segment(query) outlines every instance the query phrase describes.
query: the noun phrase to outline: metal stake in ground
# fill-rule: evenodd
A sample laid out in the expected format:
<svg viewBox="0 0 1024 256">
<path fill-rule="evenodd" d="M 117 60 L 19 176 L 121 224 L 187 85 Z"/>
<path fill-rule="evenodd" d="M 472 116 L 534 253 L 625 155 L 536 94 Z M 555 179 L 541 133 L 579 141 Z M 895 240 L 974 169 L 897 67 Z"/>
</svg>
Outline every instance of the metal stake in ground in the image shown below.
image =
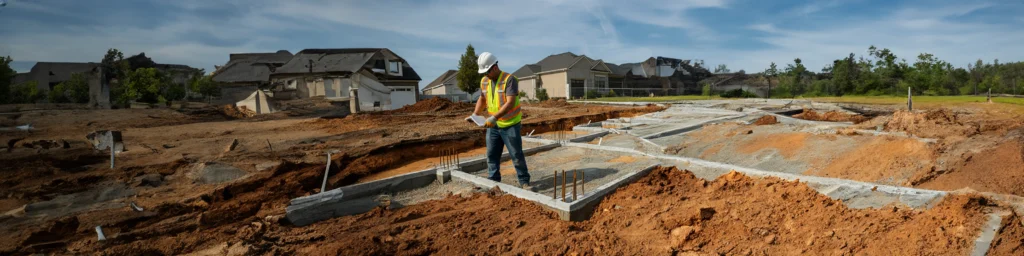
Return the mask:
<svg viewBox="0 0 1024 256">
<path fill-rule="evenodd" d="M 557 184 L 558 176 L 558 170 L 553 170 L 554 175 L 553 176 L 553 190 L 552 199 L 557 199 L 557 194 L 558 188 Z"/>
<path fill-rule="evenodd" d="M 572 197 L 572 201 L 576 201 L 577 195 L 576 197 L 577 177 L 577 170 L 574 169 L 572 172 L 573 172 L 573 188 Z"/>
<path fill-rule="evenodd" d="M 912 100 L 912 96 L 911 87 L 908 87 L 908 102 L 907 100 L 908 107 L 908 111 L 913 111 L 912 105 L 913 107 Z"/>
<path fill-rule="evenodd" d="M 331 152 L 327 152 L 327 164 L 325 169 L 325 173 L 320 192 L 321 193 L 325 192 L 326 185 L 329 175 L 329 171 L 331 164 Z"/>
<path fill-rule="evenodd" d="M 581 189 L 581 193 L 579 194 L 585 194 L 585 186 L 586 182 L 585 177 L 585 171 L 581 170 L 580 171 Z"/>
<path fill-rule="evenodd" d="M 566 173 L 563 169 L 562 171 L 562 198 L 561 196 L 562 201 L 565 201 L 566 197 Z"/>
</svg>

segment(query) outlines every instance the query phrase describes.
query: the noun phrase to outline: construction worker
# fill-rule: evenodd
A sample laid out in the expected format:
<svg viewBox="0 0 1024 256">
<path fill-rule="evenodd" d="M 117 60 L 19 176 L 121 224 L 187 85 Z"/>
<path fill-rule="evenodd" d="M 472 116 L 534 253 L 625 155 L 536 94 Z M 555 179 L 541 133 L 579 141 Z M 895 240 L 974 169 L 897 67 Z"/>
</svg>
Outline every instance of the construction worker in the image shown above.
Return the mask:
<svg viewBox="0 0 1024 256">
<path fill-rule="evenodd" d="M 489 179 L 500 182 L 501 176 L 499 169 L 503 145 L 507 148 L 512 159 L 519 183 L 522 188 L 534 191 L 530 183 L 530 176 L 523 151 L 521 135 L 521 123 L 522 114 L 518 95 L 519 91 L 517 78 L 509 73 L 504 72 L 499 68 L 497 58 L 489 52 L 484 52 L 478 58 L 477 63 L 479 67 L 478 73 L 484 74 L 480 82 L 481 94 L 474 111 L 474 115 L 483 116 L 485 108 L 488 116 L 485 122 L 486 132 L 486 149 Z"/>
</svg>

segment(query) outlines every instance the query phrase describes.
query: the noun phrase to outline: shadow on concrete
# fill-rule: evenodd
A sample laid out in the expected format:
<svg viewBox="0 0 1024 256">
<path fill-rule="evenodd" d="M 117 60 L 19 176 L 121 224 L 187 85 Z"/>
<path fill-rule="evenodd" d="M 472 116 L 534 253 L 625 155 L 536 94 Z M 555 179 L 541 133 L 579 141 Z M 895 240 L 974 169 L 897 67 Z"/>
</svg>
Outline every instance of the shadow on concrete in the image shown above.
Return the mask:
<svg viewBox="0 0 1024 256">
<path fill-rule="evenodd" d="M 582 177 L 586 179 L 582 182 L 590 182 L 601 179 L 608 176 L 622 172 L 621 170 L 608 168 L 584 168 L 579 170 L 586 173 Z M 549 177 L 539 180 L 532 181 L 532 184 L 536 190 L 541 191 L 551 189 L 553 188 L 555 182 L 557 182 L 560 187 L 562 177 L 558 177 L 558 181 L 554 181 L 554 176 L 547 176 Z M 572 173 L 570 170 L 566 170 L 566 177 L 567 189 L 571 187 L 572 179 Z M 587 184 L 586 188 L 591 188 L 595 189 L 602 184 Z"/>
</svg>

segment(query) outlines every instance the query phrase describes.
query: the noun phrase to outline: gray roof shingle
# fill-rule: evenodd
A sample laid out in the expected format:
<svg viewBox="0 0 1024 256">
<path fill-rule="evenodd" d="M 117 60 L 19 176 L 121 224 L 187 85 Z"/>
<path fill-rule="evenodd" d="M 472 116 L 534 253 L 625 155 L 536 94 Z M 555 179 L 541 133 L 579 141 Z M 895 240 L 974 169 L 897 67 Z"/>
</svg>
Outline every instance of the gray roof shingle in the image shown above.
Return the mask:
<svg viewBox="0 0 1024 256">
<path fill-rule="evenodd" d="M 421 79 L 414 69 L 403 59 L 386 48 L 341 48 L 337 49 L 305 49 L 296 54 L 286 63 L 282 66 L 276 69 L 272 74 L 292 74 L 315 73 L 353 73 L 357 72 L 365 67 L 373 67 L 378 66 L 378 63 L 368 63 L 374 56 L 385 51 L 389 52 L 402 61 L 402 76 L 395 76 L 380 74 L 377 75 L 387 79 L 398 80 L 407 80 L 420 81 Z"/>
<path fill-rule="evenodd" d="M 280 65 L 285 63 L 292 58 L 292 54 L 284 49 L 273 53 L 244 53 L 230 54 L 229 61 L 213 75 L 213 80 L 219 82 L 233 83 L 246 82 L 264 82 L 269 81 L 269 77 L 272 65 Z"/>
<path fill-rule="evenodd" d="M 37 62 L 30 71 L 34 75 L 50 75 L 49 82 L 58 82 L 70 80 L 72 73 L 82 73 L 91 71 L 94 68 L 99 67 L 100 63 L 80 63 L 58 62 Z"/>
<path fill-rule="evenodd" d="M 432 89 L 439 86 L 444 82 L 456 76 L 458 71 L 454 70 L 449 70 L 443 73 L 438 77 L 427 85 L 423 90 L 427 90 Z"/>
</svg>

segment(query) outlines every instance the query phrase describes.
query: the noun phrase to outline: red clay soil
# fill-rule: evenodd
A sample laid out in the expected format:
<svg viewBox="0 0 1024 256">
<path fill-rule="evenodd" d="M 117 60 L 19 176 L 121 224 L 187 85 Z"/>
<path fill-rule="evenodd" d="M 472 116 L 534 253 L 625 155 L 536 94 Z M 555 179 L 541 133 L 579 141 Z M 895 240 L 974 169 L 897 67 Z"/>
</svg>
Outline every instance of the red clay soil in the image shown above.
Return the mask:
<svg viewBox="0 0 1024 256">
<path fill-rule="evenodd" d="M 914 174 L 926 173 L 935 167 L 936 153 L 925 143 L 914 139 L 891 137 L 876 136 L 854 150 L 832 160 L 820 170 L 806 173 L 811 175 L 873 182 L 888 183 L 887 179 L 903 180 Z M 893 184 L 897 185 L 911 185 L 909 184 Z"/>
<path fill-rule="evenodd" d="M 764 115 L 753 123 L 755 125 L 768 125 L 777 124 L 778 122 L 777 118 L 775 116 L 771 115 Z"/>
<path fill-rule="evenodd" d="M 146 205 L 145 212 L 134 212 L 126 207 L 88 212 L 45 223 L 37 227 L 26 228 L 4 236 L 0 241 L 0 255 L 39 253 L 73 254 L 134 255 L 159 255 L 182 254 L 200 250 L 227 241 L 237 240 L 236 235 L 254 222 L 275 223 L 284 212 L 289 200 L 319 187 L 323 172 L 323 165 L 308 166 L 285 163 L 276 169 L 255 175 L 248 179 L 212 190 L 195 197 L 162 203 L 158 205 Z M 97 225 L 102 226 L 108 241 L 98 242 L 94 229 Z M 142 201 L 154 199 L 135 198 Z"/>
<path fill-rule="evenodd" d="M 915 136 L 929 138 L 944 138 L 952 136 L 961 136 L 968 137 L 976 134 L 980 131 L 978 126 L 961 121 L 958 115 L 947 109 L 939 109 L 923 112 L 918 112 L 898 111 L 893 114 L 893 118 L 886 124 L 885 131 L 904 132 Z"/>
<path fill-rule="evenodd" d="M 463 111 L 471 112 L 474 105 L 470 103 L 462 102 L 453 102 L 444 98 L 435 98 L 419 101 L 413 105 L 408 105 L 398 109 L 390 111 L 390 113 L 411 113 L 434 112 Z"/>
<path fill-rule="evenodd" d="M 844 122 L 854 122 L 852 123 L 857 124 L 870 120 L 862 115 L 849 114 L 836 111 L 830 111 L 823 114 L 817 113 L 816 111 L 808 109 L 804 109 L 802 113 L 792 116 L 795 118 L 814 121 Z"/>
<path fill-rule="evenodd" d="M 1024 224 L 1022 224 L 1022 218 L 1017 214 L 1015 213 L 1002 219 L 1002 226 L 999 230 L 988 251 L 988 255 L 1020 255 L 1023 250 L 1024 252 Z"/>
<path fill-rule="evenodd" d="M 671 168 L 657 168 L 639 181 L 620 188 L 599 204 L 590 220 L 579 222 L 562 222 L 554 214 L 533 203 L 507 195 L 479 194 L 466 198 L 452 196 L 395 210 L 379 209 L 361 215 L 337 218 L 304 227 L 279 226 L 256 223 L 235 232 L 232 247 L 248 249 L 250 253 L 292 253 L 306 255 L 389 255 L 452 254 L 589 255 L 718 254 L 731 255 L 799 254 L 812 255 L 853 254 L 886 255 L 965 255 L 971 250 L 989 203 L 985 198 L 974 195 L 951 195 L 932 209 L 918 210 L 890 207 L 879 209 L 848 209 L 842 201 L 830 199 L 801 183 L 770 178 L 755 179 L 733 172 L 711 181 L 696 178 L 692 173 Z M 1004 239 L 1000 246 L 1020 246 L 1020 240 Z"/>
<path fill-rule="evenodd" d="M 549 100 L 543 101 L 536 104 L 533 104 L 533 106 L 549 108 L 554 108 L 569 107 L 573 106 L 572 104 L 568 103 L 567 103 L 565 99 L 551 99 Z"/>
<path fill-rule="evenodd" d="M 960 161 L 949 165 L 949 170 L 944 173 L 929 173 L 928 176 L 918 178 L 915 185 L 923 188 L 945 190 L 955 190 L 963 188 L 970 188 L 975 190 L 1024 196 L 1024 139 L 1014 138 L 1000 144 L 993 148 L 970 154 Z"/>
</svg>

